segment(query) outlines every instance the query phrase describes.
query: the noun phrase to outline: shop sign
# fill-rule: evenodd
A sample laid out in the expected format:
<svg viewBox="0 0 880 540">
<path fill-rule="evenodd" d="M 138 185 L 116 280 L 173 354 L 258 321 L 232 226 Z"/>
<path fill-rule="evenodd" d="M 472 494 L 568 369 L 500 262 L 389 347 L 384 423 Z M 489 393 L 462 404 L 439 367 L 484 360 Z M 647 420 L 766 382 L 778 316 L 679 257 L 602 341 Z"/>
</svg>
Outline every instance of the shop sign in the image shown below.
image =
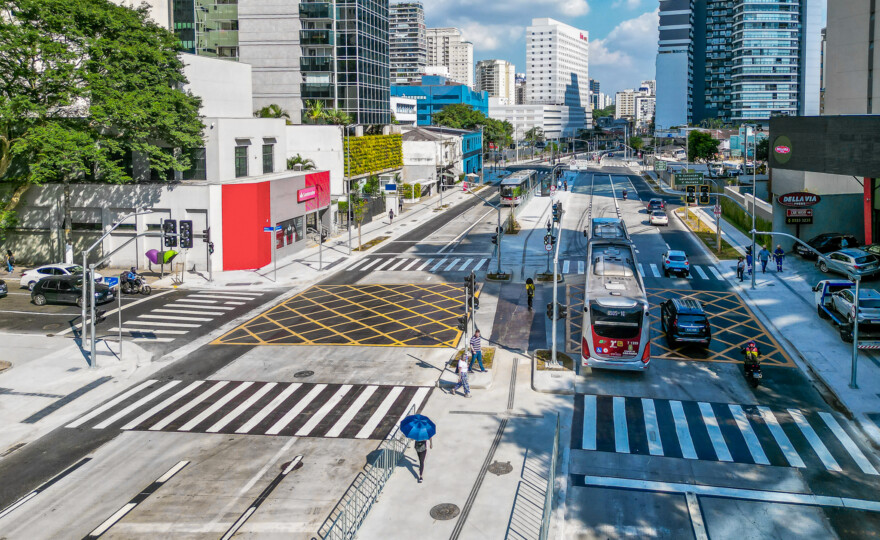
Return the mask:
<svg viewBox="0 0 880 540">
<path fill-rule="evenodd" d="M 297 190 L 297 200 L 299 204 L 306 201 L 311 200 L 317 197 L 317 186 L 310 186 L 303 189 Z"/>
<path fill-rule="evenodd" d="M 813 224 L 813 210 L 808 208 L 798 208 L 794 209 L 786 209 L 786 224 L 793 224 L 797 225 L 804 224 Z"/>
<path fill-rule="evenodd" d="M 781 195 L 777 199 L 778 203 L 784 206 L 794 208 L 803 208 L 812 206 L 820 202 L 821 198 L 815 194 L 804 192 L 795 192 Z"/>
<path fill-rule="evenodd" d="M 791 141 L 787 136 L 782 135 L 776 138 L 772 147 L 775 160 L 779 163 L 783 164 L 789 161 L 792 156 L 793 149 Z"/>
</svg>

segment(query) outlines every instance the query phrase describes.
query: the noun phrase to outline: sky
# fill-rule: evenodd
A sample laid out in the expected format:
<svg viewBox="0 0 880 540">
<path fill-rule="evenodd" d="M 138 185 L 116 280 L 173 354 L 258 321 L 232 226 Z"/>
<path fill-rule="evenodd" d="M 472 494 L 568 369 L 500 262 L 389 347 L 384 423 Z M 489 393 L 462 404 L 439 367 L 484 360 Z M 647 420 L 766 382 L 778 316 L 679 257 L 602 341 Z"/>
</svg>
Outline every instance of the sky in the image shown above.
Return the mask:
<svg viewBox="0 0 880 540">
<path fill-rule="evenodd" d="M 484 59 L 503 59 L 514 63 L 517 72 L 525 73 L 525 30 L 533 18 L 552 18 L 589 33 L 589 77 L 600 82 L 600 91 L 609 95 L 627 88 L 637 88 L 641 80 L 655 79 L 655 65 L 658 37 L 658 0 L 495 0 L 484 2 L 469 0 L 422 0 L 425 10 L 427 27 L 456 27 L 461 29 L 465 38 L 474 44 L 474 62 Z"/>
</svg>

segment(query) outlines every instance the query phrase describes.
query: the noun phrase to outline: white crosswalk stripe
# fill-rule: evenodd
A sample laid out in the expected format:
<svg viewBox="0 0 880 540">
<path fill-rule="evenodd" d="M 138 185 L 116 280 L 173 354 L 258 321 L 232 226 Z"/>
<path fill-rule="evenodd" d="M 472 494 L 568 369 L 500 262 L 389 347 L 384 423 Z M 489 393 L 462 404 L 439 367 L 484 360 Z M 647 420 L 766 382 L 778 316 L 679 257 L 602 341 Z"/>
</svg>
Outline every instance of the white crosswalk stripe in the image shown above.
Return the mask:
<svg viewBox="0 0 880 540">
<path fill-rule="evenodd" d="M 579 275 L 583 275 L 585 272 L 585 262 L 583 261 L 578 261 L 578 273 Z"/>
<path fill-rule="evenodd" d="M 183 328 L 197 328 L 203 325 L 198 324 L 194 324 L 175 322 L 162 322 L 145 320 L 141 320 L 141 318 L 146 316 L 141 316 L 136 319 L 130 322 L 140 326 L 154 327 L 152 326 L 160 327 Z"/>
<path fill-rule="evenodd" d="M 430 272 L 436 272 L 439 267 L 440 269 L 441 265 L 442 265 L 448 261 L 448 259 L 446 258 L 444 258 L 433 267 L 431 268 Z"/>
<path fill-rule="evenodd" d="M 692 268 L 696 271 L 700 278 L 707 280 L 709 279 L 708 275 L 705 272 L 700 266 L 695 266 Z"/>
<path fill-rule="evenodd" d="M 489 259 L 485 259 L 485 258 L 480 260 L 476 266 L 471 270 L 475 272 L 476 272 L 480 270 L 481 267 L 489 261 Z"/>
<path fill-rule="evenodd" d="M 176 335 L 184 335 L 189 332 L 186 330 L 172 330 L 151 328 L 123 327 L 121 330 L 124 332 L 141 334 L 148 333 L 153 334 Z M 120 328 L 118 327 L 114 327 L 109 330 L 111 332 L 119 332 Z M 134 324 L 137 321 L 133 321 Z"/>
<path fill-rule="evenodd" d="M 363 264 L 370 259 L 362 259 L 357 261 L 356 261 L 351 265 L 346 268 L 347 271 L 351 271 L 356 269 L 359 266 Z"/>
<path fill-rule="evenodd" d="M 459 263 L 461 259 L 460 258 L 456 258 L 446 267 L 445 271 L 450 271 Z"/>
<path fill-rule="evenodd" d="M 393 271 L 407 262 L 407 260 L 405 259 L 401 259 L 400 261 L 388 268 L 388 271 Z"/>
<path fill-rule="evenodd" d="M 394 262 L 395 259 L 391 258 L 389 258 L 384 263 L 380 265 L 375 268 L 375 271 L 381 271 L 387 266 Z"/>
<path fill-rule="evenodd" d="M 406 415 L 423 407 L 433 387 L 390 386 L 312 383 L 206 381 L 202 380 L 186 382 L 181 380 L 163 381 L 149 380 L 69 424 L 69 428 L 84 427 L 97 430 L 106 429 L 165 431 L 180 433 L 213 433 L 338 438 L 386 438 Z"/>
<path fill-rule="evenodd" d="M 714 266 L 710 266 L 709 269 L 718 280 L 722 280 L 724 279 L 723 277 Z"/>
<path fill-rule="evenodd" d="M 686 279 L 692 279 L 696 278 L 709 281 L 716 279 L 720 281 L 725 281 L 723 276 L 713 265 L 691 265 L 689 274 Z M 639 274 L 643 277 L 648 277 L 661 278 L 665 277 L 659 265 L 650 263 L 646 265 L 642 263 L 637 263 Z M 561 259 L 562 273 L 569 273 L 573 268 L 575 262 L 577 265 L 577 274 L 585 274 L 585 261 L 581 260 L 565 259 Z M 676 279 L 681 276 L 670 276 L 670 279 Z"/>
<path fill-rule="evenodd" d="M 651 271 L 653 275 L 653 276 L 658 278 L 660 277 L 660 273 L 658 268 L 656 264 L 650 264 Z"/>
<path fill-rule="evenodd" d="M 418 259 L 413 259 L 411 263 L 403 268 L 401 269 L 404 271 L 409 271 L 421 261 Z"/>
<path fill-rule="evenodd" d="M 472 261 L 473 263 L 473 259 L 467 259 L 462 265 L 459 269 L 459 271 L 465 271 L 468 266 L 469 266 Z"/>
<path fill-rule="evenodd" d="M 137 319 L 158 319 L 168 321 L 168 320 L 175 321 L 181 321 L 204 322 L 213 320 L 212 318 L 204 317 L 175 316 L 171 315 L 155 315 L 145 314 L 143 315 L 139 315 Z M 153 311 L 159 311 L 158 309 Z"/>
<path fill-rule="evenodd" d="M 638 263 L 638 270 L 639 274 L 643 277 L 645 276 L 643 265 L 642 263 Z"/>
<path fill-rule="evenodd" d="M 563 274 L 567 274 L 569 272 L 570 262 L 569 260 L 565 260 L 563 263 L 563 267 L 562 272 Z"/>
<path fill-rule="evenodd" d="M 424 264 L 417 269 L 417 271 L 422 271 L 435 260 L 433 259 L 428 259 Z"/>
<path fill-rule="evenodd" d="M 170 309 L 166 308 L 156 308 L 151 311 L 151 313 L 171 313 L 187 315 L 206 315 L 217 316 L 224 315 L 224 312 L 206 311 L 199 311 L 183 309 L 178 309 L 174 308 Z M 210 318 L 205 320 L 211 320 Z"/>
<path fill-rule="evenodd" d="M 375 265 L 381 261 L 382 259 L 377 258 L 377 259 L 372 260 L 369 264 L 365 266 L 359 270 L 364 271 Z"/>
<path fill-rule="evenodd" d="M 576 398 L 575 425 L 581 428 L 580 436 L 573 437 L 572 442 L 574 450 L 610 452 L 767 466 L 802 468 L 817 467 L 831 471 L 880 476 L 880 471 L 873 454 L 858 440 L 850 435 L 853 430 L 842 417 L 829 412 L 792 409 L 776 413 L 763 406 L 582 394 Z"/>
</svg>

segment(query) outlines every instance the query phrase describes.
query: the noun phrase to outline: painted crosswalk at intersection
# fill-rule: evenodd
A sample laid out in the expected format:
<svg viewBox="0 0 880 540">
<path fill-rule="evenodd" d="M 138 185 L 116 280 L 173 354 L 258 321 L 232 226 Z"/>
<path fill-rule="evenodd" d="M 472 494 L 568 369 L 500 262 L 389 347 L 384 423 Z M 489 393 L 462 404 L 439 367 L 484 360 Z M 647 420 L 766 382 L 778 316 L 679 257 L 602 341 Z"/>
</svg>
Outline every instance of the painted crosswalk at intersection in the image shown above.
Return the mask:
<svg viewBox="0 0 880 540">
<path fill-rule="evenodd" d="M 429 272 L 433 273 L 446 272 L 470 272 L 489 271 L 491 258 L 483 257 L 456 257 L 452 256 L 441 258 L 401 257 L 378 257 L 367 257 L 348 266 L 345 271 L 357 272 L 374 271 L 401 272 Z"/>
<path fill-rule="evenodd" d="M 765 406 L 580 394 L 576 399 L 573 449 L 657 456 L 697 460 L 742 463 L 766 466 L 821 469 L 832 473 L 852 472 L 878 476 L 877 466 L 852 435 L 853 429 L 845 419 L 828 412 L 814 412 L 791 409 L 774 411 Z"/>
<path fill-rule="evenodd" d="M 335 438 L 383 439 L 413 407 L 418 412 L 427 401 L 433 387 L 343 384 L 201 380 L 188 382 L 179 380 L 163 381 L 149 380 L 68 424 L 68 428 L 235 434 Z"/>
</svg>

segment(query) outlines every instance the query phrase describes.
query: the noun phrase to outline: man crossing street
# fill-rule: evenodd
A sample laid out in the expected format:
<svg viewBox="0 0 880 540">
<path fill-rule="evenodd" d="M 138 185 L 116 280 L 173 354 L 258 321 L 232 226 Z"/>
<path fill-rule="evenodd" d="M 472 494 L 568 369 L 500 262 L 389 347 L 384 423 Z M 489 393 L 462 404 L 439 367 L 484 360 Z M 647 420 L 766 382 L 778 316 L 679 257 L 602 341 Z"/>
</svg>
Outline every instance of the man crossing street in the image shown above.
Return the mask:
<svg viewBox="0 0 880 540">
<path fill-rule="evenodd" d="M 481 338 L 480 330 L 476 330 L 473 336 L 470 340 L 470 347 L 471 359 L 468 366 L 468 371 L 473 371 L 473 366 L 475 361 L 477 362 L 480 368 L 481 372 L 486 372 L 486 371 L 482 363 Z"/>
</svg>

